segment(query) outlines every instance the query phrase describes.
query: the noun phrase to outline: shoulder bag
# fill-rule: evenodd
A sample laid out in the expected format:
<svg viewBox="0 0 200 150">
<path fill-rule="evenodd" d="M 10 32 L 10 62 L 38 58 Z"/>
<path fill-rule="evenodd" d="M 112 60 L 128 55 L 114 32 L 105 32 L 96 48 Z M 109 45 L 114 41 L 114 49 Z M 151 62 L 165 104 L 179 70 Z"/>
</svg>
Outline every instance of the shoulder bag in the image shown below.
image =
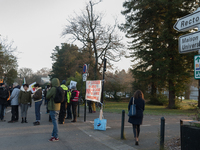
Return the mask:
<svg viewBox="0 0 200 150">
<path fill-rule="evenodd" d="M 130 117 L 137 115 L 136 114 L 136 104 L 134 104 L 134 97 L 133 99 L 131 107 L 130 105 L 130 109 L 128 115 Z"/>
</svg>

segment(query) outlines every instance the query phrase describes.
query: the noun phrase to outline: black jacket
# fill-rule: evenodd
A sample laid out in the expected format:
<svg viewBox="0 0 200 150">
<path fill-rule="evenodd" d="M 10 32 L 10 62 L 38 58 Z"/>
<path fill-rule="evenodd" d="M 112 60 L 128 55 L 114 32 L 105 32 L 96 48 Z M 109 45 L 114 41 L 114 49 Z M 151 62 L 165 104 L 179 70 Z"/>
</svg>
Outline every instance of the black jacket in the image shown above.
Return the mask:
<svg viewBox="0 0 200 150">
<path fill-rule="evenodd" d="M 141 98 L 137 99 L 135 99 L 134 102 L 135 105 L 136 103 L 136 116 L 129 117 L 129 118 L 128 122 L 136 125 L 141 125 L 143 120 L 143 112 L 145 108 L 145 101 Z M 128 106 L 128 110 L 130 110 L 130 106 L 132 105 L 133 101 L 133 96 L 130 101 Z"/>
<path fill-rule="evenodd" d="M 7 100 L 9 96 L 9 93 L 7 89 L 3 87 L 0 87 L 0 104 L 6 104 Z"/>
</svg>

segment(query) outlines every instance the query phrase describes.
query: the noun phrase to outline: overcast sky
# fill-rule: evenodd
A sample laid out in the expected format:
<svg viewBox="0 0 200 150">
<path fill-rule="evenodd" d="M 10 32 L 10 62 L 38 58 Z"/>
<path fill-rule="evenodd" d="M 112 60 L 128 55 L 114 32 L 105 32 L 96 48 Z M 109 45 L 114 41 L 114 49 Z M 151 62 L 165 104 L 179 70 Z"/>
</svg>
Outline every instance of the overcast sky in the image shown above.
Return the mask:
<svg viewBox="0 0 200 150">
<path fill-rule="evenodd" d="M 56 46 L 60 46 L 62 42 L 67 42 L 67 39 L 60 37 L 64 27 L 67 23 L 66 19 L 70 16 L 74 16 L 74 12 L 79 12 L 85 8 L 87 0 L 0 0 L 0 33 L 2 37 L 7 37 L 9 41 L 14 41 L 14 45 L 20 53 L 18 55 L 18 62 L 19 68 L 25 67 L 30 68 L 35 72 L 40 69 L 44 67 L 51 68 L 52 64 L 52 61 L 50 57 L 53 50 Z M 112 20 L 112 16 L 118 16 L 119 22 L 124 22 L 124 17 L 120 13 L 123 9 L 122 5 L 125 0 L 103 0 L 101 3 L 95 6 L 98 11 L 105 13 L 106 20 L 109 24 Z M 117 66 L 119 70 L 130 68 L 131 63 L 129 59 L 124 58 L 119 62 L 114 64 L 116 68 Z"/>
</svg>

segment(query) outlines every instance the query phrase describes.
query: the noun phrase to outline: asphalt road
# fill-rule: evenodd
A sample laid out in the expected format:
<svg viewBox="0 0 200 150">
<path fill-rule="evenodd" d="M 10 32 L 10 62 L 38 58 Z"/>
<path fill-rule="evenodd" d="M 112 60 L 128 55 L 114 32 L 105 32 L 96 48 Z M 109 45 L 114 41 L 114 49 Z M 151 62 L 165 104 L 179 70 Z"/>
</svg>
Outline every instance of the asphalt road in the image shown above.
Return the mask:
<svg viewBox="0 0 200 150">
<path fill-rule="evenodd" d="M 28 123 L 21 123 L 21 121 L 13 123 L 6 123 L 10 120 L 11 116 L 10 108 L 9 107 L 6 109 L 7 113 L 6 112 L 5 118 L 6 122 L 0 122 L 0 150 L 66 150 L 130 150 L 154 150 L 159 149 L 160 118 L 163 117 L 159 116 L 145 115 L 144 118 L 143 124 L 141 127 L 141 132 L 139 140 L 139 146 L 135 146 L 134 144 L 132 126 L 127 122 L 128 118 L 126 115 L 125 128 L 125 140 L 120 140 L 121 130 L 121 114 L 109 113 L 104 113 L 104 118 L 107 119 L 107 131 L 98 131 L 94 130 L 93 123 L 95 118 L 98 118 L 99 112 L 91 114 L 87 113 L 86 122 L 84 122 L 83 107 L 81 107 L 80 114 L 76 123 L 71 123 L 71 120 L 65 120 L 65 125 L 59 125 L 59 142 L 50 142 L 47 140 L 51 137 L 51 133 L 53 128 L 52 122 L 48 122 L 48 114 L 45 114 L 46 110 L 44 105 L 41 106 L 41 125 L 37 126 L 33 126 L 33 122 L 35 121 L 34 104 L 28 111 L 28 118 L 27 116 Z M 180 119 L 192 119 L 186 116 L 163 116 L 166 120 L 165 131 L 165 141 L 180 135 Z M 19 118 L 21 118 L 19 108 Z"/>
</svg>

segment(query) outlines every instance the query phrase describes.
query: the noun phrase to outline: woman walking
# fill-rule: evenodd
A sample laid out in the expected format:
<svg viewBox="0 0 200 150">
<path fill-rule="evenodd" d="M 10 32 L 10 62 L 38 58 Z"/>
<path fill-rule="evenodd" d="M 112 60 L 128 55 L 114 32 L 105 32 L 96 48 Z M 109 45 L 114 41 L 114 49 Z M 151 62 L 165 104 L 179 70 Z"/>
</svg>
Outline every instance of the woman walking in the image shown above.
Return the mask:
<svg viewBox="0 0 200 150">
<path fill-rule="evenodd" d="M 130 106 L 133 104 L 133 100 L 135 105 L 136 103 L 136 115 L 134 116 L 130 116 L 128 122 L 132 124 L 133 128 L 133 130 L 135 141 L 135 145 L 139 145 L 138 141 L 140 130 L 140 125 L 142 124 L 143 118 L 143 112 L 145 108 L 145 105 L 144 96 L 142 92 L 143 91 L 137 90 L 134 94 L 134 95 L 131 99 L 128 106 L 128 111 L 130 110 Z"/>
<path fill-rule="evenodd" d="M 22 119 L 21 123 L 28 123 L 27 121 L 27 117 L 28 105 L 32 106 L 31 105 L 32 102 L 31 97 L 31 91 L 29 90 L 29 86 L 28 84 L 24 84 L 23 87 L 22 89 L 21 87 L 21 90 L 19 94 L 18 100 L 20 108 L 21 108 L 21 115 Z"/>
</svg>

